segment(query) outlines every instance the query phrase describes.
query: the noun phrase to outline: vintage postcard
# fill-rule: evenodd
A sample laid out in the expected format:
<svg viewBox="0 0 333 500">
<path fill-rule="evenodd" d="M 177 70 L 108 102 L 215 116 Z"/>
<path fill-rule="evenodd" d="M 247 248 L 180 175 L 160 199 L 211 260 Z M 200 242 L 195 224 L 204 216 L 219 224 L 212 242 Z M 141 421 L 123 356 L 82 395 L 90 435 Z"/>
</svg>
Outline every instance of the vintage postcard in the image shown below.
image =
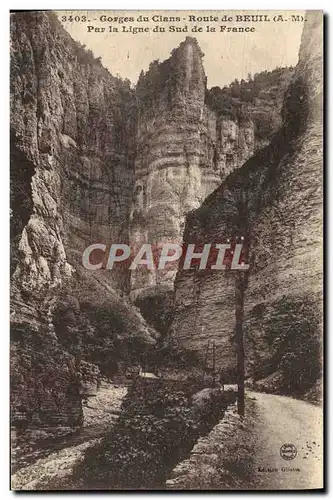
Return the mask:
<svg viewBox="0 0 333 500">
<path fill-rule="evenodd" d="M 323 13 L 319 11 L 160 11 L 79 11 L 14 11 L 10 13 L 10 52 L 11 342 L 11 486 L 12 490 L 246 490 L 323 490 Z"/>
</svg>

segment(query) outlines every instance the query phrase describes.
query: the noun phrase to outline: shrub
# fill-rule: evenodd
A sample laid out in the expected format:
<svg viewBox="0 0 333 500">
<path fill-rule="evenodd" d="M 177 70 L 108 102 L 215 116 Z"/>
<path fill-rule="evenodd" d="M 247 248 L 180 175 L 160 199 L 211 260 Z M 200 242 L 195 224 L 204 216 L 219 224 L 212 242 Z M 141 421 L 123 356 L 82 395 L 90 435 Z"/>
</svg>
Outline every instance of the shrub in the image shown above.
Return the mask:
<svg viewBox="0 0 333 500">
<path fill-rule="evenodd" d="M 190 403 L 194 388 L 185 384 L 176 384 L 160 380 L 149 382 L 138 379 L 130 389 L 123 403 L 122 412 L 116 424 L 101 444 L 88 451 L 82 464 L 77 468 L 76 477 L 83 479 L 83 486 L 87 488 L 111 489 L 162 488 L 173 467 L 189 453 L 199 436 L 205 434 L 221 417 L 228 403 L 221 391 L 212 391 L 212 396 L 205 408 L 199 411 Z"/>
<path fill-rule="evenodd" d="M 53 315 L 55 330 L 60 343 L 68 352 L 85 360 L 98 365 L 103 375 L 112 376 L 117 370 L 118 363 L 123 362 L 127 365 L 140 362 L 151 345 L 155 343 L 151 335 L 156 333 L 146 325 L 133 306 L 125 301 L 114 292 L 86 277 L 77 270 L 77 283 L 67 282 L 59 296 Z"/>
<path fill-rule="evenodd" d="M 257 324 L 264 332 L 263 339 L 269 350 L 270 355 L 265 363 L 258 364 L 254 374 L 256 379 L 269 376 L 275 373 L 279 373 L 277 390 L 285 394 L 300 395 L 309 390 L 321 376 L 321 320 L 322 314 L 314 297 L 307 296 L 293 297 L 284 296 L 265 311 L 262 307 L 257 307 L 256 314 L 258 319 L 261 316 L 270 318 L 263 325 Z"/>
</svg>

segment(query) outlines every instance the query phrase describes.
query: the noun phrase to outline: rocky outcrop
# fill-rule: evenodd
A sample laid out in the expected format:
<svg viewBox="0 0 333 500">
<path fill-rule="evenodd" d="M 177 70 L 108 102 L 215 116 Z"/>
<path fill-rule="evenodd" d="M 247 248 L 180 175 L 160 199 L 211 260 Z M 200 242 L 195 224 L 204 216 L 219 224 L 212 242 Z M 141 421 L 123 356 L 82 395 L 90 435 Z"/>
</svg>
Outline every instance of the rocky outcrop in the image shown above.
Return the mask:
<svg viewBox="0 0 333 500">
<path fill-rule="evenodd" d="M 77 45 L 59 24 L 55 16 L 42 13 L 12 15 L 11 32 L 12 47 L 11 64 L 11 117 L 13 156 L 13 196 L 18 196 L 22 186 L 30 201 L 30 216 L 20 243 L 20 252 L 24 254 L 26 265 L 34 275 L 27 276 L 26 270 L 16 269 L 16 277 L 38 285 L 43 286 L 43 279 L 47 282 L 52 274 L 54 283 L 63 274 L 70 274 L 69 266 L 64 265 L 74 260 L 80 260 L 83 250 L 93 242 L 109 244 L 113 241 L 128 242 L 129 213 L 132 196 L 133 146 L 135 119 L 134 97 L 129 84 L 111 76 L 93 56 Z M 40 239 L 40 233 L 44 233 L 43 253 L 38 252 L 42 260 L 33 264 L 33 241 Z M 126 288 L 129 275 L 119 277 L 111 272 L 107 279 L 120 288 Z M 22 170 L 14 167 L 26 163 L 26 179 L 16 178 Z M 17 210 L 18 203 L 13 202 L 13 211 Z M 64 244 L 66 248 L 66 263 L 64 253 Z"/>
<path fill-rule="evenodd" d="M 84 249 L 92 243 L 128 242 L 130 207 L 132 198 L 134 135 L 136 111 L 134 95 L 128 83 L 113 77 L 92 55 L 77 44 L 62 27 L 53 13 L 24 12 L 11 14 L 11 145 L 12 285 L 11 289 L 13 354 L 12 367 L 13 423 L 20 421 L 27 425 L 43 414 L 44 421 L 56 421 L 58 425 L 79 425 L 82 417 L 76 358 L 82 358 L 89 362 L 97 360 L 97 352 L 103 345 L 105 357 L 119 347 L 124 337 L 139 338 L 143 345 L 153 342 L 151 331 L 136 310 L 115 293 L 128 290 L 129 274 L 127 266 L 112 272 L 103 270 L 93 275 L 82 270 L 81 260 Z M 100 327 L 93 319 L 102 315 L 113 340 L 100 340 Z M 103 297 L 102 314 L 98 313 L 96 296 Z M 62 322 L 57 321 L 59 309 L 63 312 Z M 68 307 L 64 312 L 64 300 Z"/>
<path fill-rule="evenodd" d="M 256 74 L 252 77 L 249 73 L 247 81 L 243 79 L 239 82 L 236 78 L 229 86 L 219 87 L 214 87 L 206 91 L 206 105 L 226 122 L 232 122 L 234 128 L 240 128 L 241 122 L 250 121 L 252 128 L 251 132 L 254 152 L 267 145 L 268 145 L 275 133 L 282 126 L 281 111 L 285 92 L 291 80 L 294 71 L 294 67 L 278 67 L 271 71 L 264 71 Z M 241 160 L 248 157 L 243 151 L 243 147 L 241 133 L 237 141 L 232 143 L 226 152 L 224 148 L 220 148 L 220 154 L 227 154 L 228 162 L 232 168 L 225 173 L 229 174 L 234 168 L 242 165 Z"/>
<path fill-rule="evenodd" d="M 308 14 L 304 29 L 297 68 L 285 97 L 282 113 L 283 127 L 274 137 L 270 145 L 258 152 L 239 169 L 230 174 L 218 189 L 207 198 L 200 208 L 188 216 L 184 238 L 186 243 L 233 242 L 242 237 L 247 248 L 250 267 L 244 307 L 244 332 L 247 366 L 247 373 L 258 379 L 275 374 L 271 390 L 304 390 L 320 376 L 321 342 L 322 242 L 322 14 L 314 12 Z M 171 330 L 171 341 L 197 352 L 203 359 L 208 339 L 215 340 L 217 352 L 216 358 L 225 380 L 231 381 L 235 379 L 236 358 L 234 337 L 235 329 L 235 289 L 239 275 L 233 271 L 199 270 L 194 268 L 190 271 L 179 271 L 175 287 L 175 317 Z"/>
<path fill-rule="evenodd" d="M 199 206 L 202 201 L 220 182 L 220 175 L 214 162 L 214 144 L 216 140 L 216 118 L 204 104 L 206 80 L 202 63 L 202 54 L 195 39 L 187 37 L 169 59 L 161 64 L 155 62 L 151 64 L 148 73 L 140 77 L 137 88 L 139 107 L 137 146 L 137 154 L 135 164 L 135 194 L 131 224 L 131 245 L 135 248 L 143 243 L 158 244 L 169 241 L 174 242 L 181 241 L 186 213 Z M 131 295 L 134 299 L 147 288 L 166 285 L 171 290 L 176 269 L 153 272 L 139 268 L 131 274 Z"/>
<path fill-rule="evenodd" d="M 232 476 L 230 470 L 226 470 L 226 465 L 231 458 L 231 445 L 235 435 L 240 435 L 241 438 L 237 444 L 239 457 L 240 443 L 248 443 L 249 439 L 248 429 L 244 426 L 244 419 L 237 414 L 236 405 L 232 403 L 226 410 L 223 417 L 211 431 L 206 436 L 200 437 L 192 449 L 188 458 L 180 462 L 172 471 L 169 479 L 165 482 L 166 489 L 171 490 L 194 489 L 229 489 Z M 241 451 L 246 456 L 249 462 L 250 458 L 246 452 L 249 451 L 242 448 Z"/>
<path fill-rule="evenodd" d="M 234 97 L 228 94 L 229 89 L 214 88 L 208 92 L 202 60 L 203 55 L 195 38 L 188 37 L 172 53 L 170 58 L 162 63 L 152 62 L 147 73 L 141 73 L 136 90 L 138 109 L 137 153 L 135 161 L 135 186 L 131 222 L 130 241 L 134 252 L 144 243 L 155 245 L 157 254 L 160 243 L 182 243 L 185 219 L 187 214 L 200 206 L 204 199 L 233 171 L 241 166 L 259 147 L 268 142 L 270 134 L 279 128 L 281 121 L 278 117 L 282 101 L 281 96 L 291 73 L 291 69 L 281 70 L 273 80 L 278 90 L 269 93 L 273 84 L 265 86 L 267 93 L 256 98 Z M 140 308 L 143 315 L 162 333 L 168 329 L 172 316 L 171 308 L 177 263 L 164 270 L 148 270 L 141 266 L 131 274 L 131 297 Z M 264 121 L 267 129 L 259 129 Z"/>
</svg>

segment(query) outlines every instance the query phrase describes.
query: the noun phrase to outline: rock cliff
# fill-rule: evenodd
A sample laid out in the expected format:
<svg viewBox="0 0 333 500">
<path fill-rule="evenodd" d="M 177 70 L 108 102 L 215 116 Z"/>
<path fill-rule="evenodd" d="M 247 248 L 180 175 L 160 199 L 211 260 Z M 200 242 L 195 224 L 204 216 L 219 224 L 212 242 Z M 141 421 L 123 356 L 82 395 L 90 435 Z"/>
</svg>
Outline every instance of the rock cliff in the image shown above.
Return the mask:
<svg viewBox="0 0 333 500">
<path fill-rule="evenodd" d="M 264 379 L 260 385 L 273 390 L 305 390 L 320 376 L 322 306 L 322 174 L 323 162 L 322 139 L 322 14 L 314 12 L 307 15 L 296 71 L 286 94 L 282 111 L 283 126 L 268 146 L 260 150 L 239 169 L 230 174 L 222 184 L 204 202 L 200 208 L 187 217 L 184 239 L 186 243 L 196 243 L 238 241 L 243 237 L 247 248 L 250 267 L 244 307 L 244 334 L 247 366 L 245 371 L 256 380 Z M 226 381 L 234 381 L 236 364 L 235 343 L 235 295 L 238 276 L 232 271 L 199 270 L 195 268 L 191 271 L 179 271 L 175 286 L 175 317 L 171 329 L 171 341 L 196 352 L 203 360 L 208 339 L 215 340 L 218 364 Z"/>
<path fill-rule="evenodd" d="M 19 422 L 25 426 L 37 419 L 68 426 L 78 425 L 82 417 L 79 385 L 82 372 L 74 358 L 99 363 L 100 358 L 106 371 L 114 371 L 121 344 L 124 355 L 135 356 L 133 344 L 148 345 L 153 342 L 153 332 L 134 308 L 120 296 L 129 287 L 129 271 L 124 266 L 116 272 L 85 273 L 81 266 L 82 251 L 92 243 L 128 242 L 130 209 L 132 197 L 136 108 L 134 95 L 128 83 L 113 77 L 92 55 L 74 42 L 61 26 L 55 15 L 41 12 L 24 12 L 11 14 L 11 256 L 12 284 L 11 289 L 12 321 L 13 423 Z"/>
<path fill-rule="evenodd" d="M 282 103 L 282 96 L 292 72 L 291 68 L 279 69 L 267 86 L 265 75 L 261 75 L 261 86 L 266 92 L 248 93 L 245 82 L 241 82 L 242 93 L 232 88 L 207 90 L 206 79 L 202 61 L 203 55 L 195 38 L 188 37 L 172 53 L 169 59 L 161 63 L 157 61 L 152 62 L 147 73 L 141 73 L 136 90 L 138 106 L 138 127 L 136 139 L 137 148 L 134 177 L 135 186 L 131 222 L 130 241 L 134 251 L 144 243 L 158 245 L 165 242 L 182 243 L 186 214 L 199 207 L 205 198 L 218 187 L 228 174 L 241 166 L 256 150 L 269 141 L 271 136 L 281 125 L 279 114 Z M 172 296 L 177 266 L 164 270 L 150 271 L 141 267 L 131 273 L 131 297 L 140 308 L 143 315 L 160 331 L 166 332 L 172 317 Z"/>
</svg>

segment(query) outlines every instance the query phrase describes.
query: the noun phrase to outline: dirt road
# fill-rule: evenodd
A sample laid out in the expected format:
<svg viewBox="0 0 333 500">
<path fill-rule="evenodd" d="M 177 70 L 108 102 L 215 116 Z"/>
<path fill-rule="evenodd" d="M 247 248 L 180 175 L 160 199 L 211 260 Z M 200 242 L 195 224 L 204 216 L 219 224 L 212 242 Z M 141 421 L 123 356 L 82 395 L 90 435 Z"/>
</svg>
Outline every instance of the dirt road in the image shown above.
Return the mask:
<svg viewBox="0 0 333 500">
<path fill-rule="evenodd" d="M 259 420 L 256 427 L 257 441 L 255 457 L 253 457 L 253 476 L 256 489 L 314 489 L 323 487 L 322 460 L 323 449 L 322 414 L 322 409 L 306 402 L 287 397 L 260 393 L 251 393 L 247 395 L 256 399 Z M 282 447 L 286 444 L 294 446 Z M 296 452 L 296 457 L 292 458 Z"/>
<path fill-rule="evenodd" d="M 287 397 L 247 391 L 246 415 L 244 419 L 238 416 L 235 406 L 206 437 L 200 439 L 194 449 L 195 453 L 179 464 L 180 473 L 172 478 L 173 489 L 240 489 L 273 490 L 316 489 L 322 487 L 322 412 L 321 408 L 305 402 Z M 66 488 L 66 483 L 70 482 L 73 469 L 89 447 L 93 446 L 101 435 L 101 429 L 109 429 L 117 417 L 113 410 L 119 410 L 122 399 L 126 393 L 126 389 L 106 388 L 100 391 L 94 401 L 89 401 L 89 406 L 84 409 L 86 426 L 79 435 L 64 440 L 60 449 L 56 449 L 17 471 L 12 478 L 12 488 L 19 490 L 47 489 L 53 484 L 57 484 L 56 489 Z M 242 472 L 244 463 L 250 467 L 245 477 Z"/>
</svg>

